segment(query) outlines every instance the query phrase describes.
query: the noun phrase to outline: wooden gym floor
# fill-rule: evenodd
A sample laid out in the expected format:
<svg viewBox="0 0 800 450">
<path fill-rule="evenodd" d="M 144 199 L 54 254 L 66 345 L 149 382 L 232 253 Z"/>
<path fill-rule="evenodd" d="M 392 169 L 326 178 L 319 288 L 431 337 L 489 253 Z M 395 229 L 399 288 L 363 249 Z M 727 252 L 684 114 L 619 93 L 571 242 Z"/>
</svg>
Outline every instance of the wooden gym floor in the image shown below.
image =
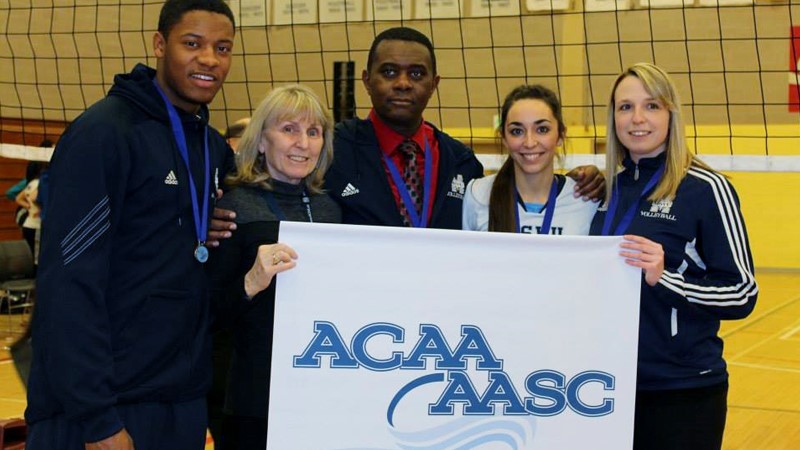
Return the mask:
<svg viewBox="0 0 800 450">
<path fill-rule="evenodd" d="M 723 323 L 721 334 L 725 341 L 725 353 L 731 375 L 728 419 L 723 450 L 795 450 L 800 448 L 800 271 L 785 272 L 762 271 L 757 273 L 760 290 L 759 302 L 753 314 L 745 320 Z M 7 351 L 0 349 L 0 418 L 21 417 L 25 408 L 25 394 Z M 0 344 L 7 345 L 15 338 L 8 334 L 8 316 L 0 315 Z M 12 320 L 13 331 L 19 332 L 25 316 L 13 315 Z M 208 444 L 207 449 L 213 449 L 213 444 Z"/>
</svg>

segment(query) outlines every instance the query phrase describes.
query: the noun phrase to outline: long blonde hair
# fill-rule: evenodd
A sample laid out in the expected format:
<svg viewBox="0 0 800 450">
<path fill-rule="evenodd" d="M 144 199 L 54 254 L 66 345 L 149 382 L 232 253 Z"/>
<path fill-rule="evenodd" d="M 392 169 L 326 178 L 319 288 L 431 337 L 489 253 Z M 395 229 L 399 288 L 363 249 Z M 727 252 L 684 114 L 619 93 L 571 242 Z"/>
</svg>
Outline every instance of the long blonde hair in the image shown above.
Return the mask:
<svg viewBox="0 0 800 450">
<path fill-rule="evenodd" d="M 333 160 L 333 120 L 330 114 L 313 91 L 304 85 L 292 84 L 273 89 L 259 104 L 241 138 L 236 157 L 237 171 L 226 178 L 226 182 L 231 186 L 243 184 L 258 186 L 267 189 L 272 189 L 271 182 L 272 178 L 268 171 L 264 153 L 259 152 L 259 146 L 262 141 L 264 130 L 284 120 L 306 119 L 321 126 L 323 130 L 323 147 L 316 168 L 303 179 L 307 190 L 314 193 L 321 193 L 325 174 Z"/>
<path fill-rule="evenodd" d="M 615 99 L 616 89 L 623 79 L 632 76 L 639 79 L 648 93 L 663 104 L 670 111 L 669 131 L 665 150 L 666 158 L 665 172 L 660 181 L 648 198 L 649 201 L 654 201 L 674 198 L 678 188 L 690 166 L 694 165 L 708 170 L 713 170 L 693 155 L 688 148 L 685 135 L 685 124 L 681 110 L 681 102 L 675 86 L 668 73 L 655 65 L 647 63 L 637 63 L 620 74 L 613 85 L 607 112 L 606 166 L 607 188 L 606 202 L 610 200 L 617 174 L 622 161 L 627 156 L 627 150 L 617 136 L 615 124 Z"/>
</svg>

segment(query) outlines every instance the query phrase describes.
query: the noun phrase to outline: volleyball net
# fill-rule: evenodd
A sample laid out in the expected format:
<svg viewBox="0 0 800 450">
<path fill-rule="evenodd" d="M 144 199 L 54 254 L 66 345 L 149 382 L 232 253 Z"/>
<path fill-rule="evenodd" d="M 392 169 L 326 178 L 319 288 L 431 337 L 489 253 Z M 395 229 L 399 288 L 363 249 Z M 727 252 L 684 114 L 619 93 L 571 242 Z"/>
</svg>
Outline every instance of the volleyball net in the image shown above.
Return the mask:
<svg viewBox="0 0 800 450">
<path fill-rule="evenodd" d="M 561 98 L 568 134 L 568 163 L 602 162 L 607 104 L 613 79 L 628 66 L 641 61 L 653 62 L 671 73 L 682 97 L 690 146 L 698 155 L 720 170 L 785 171 L 800 172 L 800 83 L 797 70 L 800 54 L 800 0 L 229 0 L 238 21 L 233 64 L 227 80 L 211 106 L 213 126 L 221 129 L 251 112 L 272 86 L 297 82 L 311 86 L 332 110 L 342 106 L 343 99 L 356 115 L 364 118 L 372 105 L 359 80 L 374 36 L 387 27 L 402 25 L 416 28 L 432 38 L 441 82 L 424 118 L 474 148 L 490 168 L 502 159 L 494 130 L 499 106 L 506 93 L 521 83 L 541 83 L 555 90 Z M 115 74 L 129 71 L 139 61 L 155 66 L 152 44 L 162 0 L 0 0 L 0 148 L 5 156 L 39 158 L 36 147 L 44 137 L 57 138 L 64 126 L 107 92 Z"/>
</svg>

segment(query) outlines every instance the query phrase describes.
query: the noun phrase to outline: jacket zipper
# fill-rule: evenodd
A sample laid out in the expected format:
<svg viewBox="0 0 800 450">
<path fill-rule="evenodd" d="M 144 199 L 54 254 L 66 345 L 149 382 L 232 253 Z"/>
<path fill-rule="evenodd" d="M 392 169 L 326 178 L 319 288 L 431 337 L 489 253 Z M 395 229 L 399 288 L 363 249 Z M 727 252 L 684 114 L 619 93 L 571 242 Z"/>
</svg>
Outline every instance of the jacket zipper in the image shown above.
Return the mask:
<svg viewBox="0 0 800 450">
<path fill-rule="evenodd" d="M 676 308 L 672 308 L 671 311 L 670 327 L 671 331 L 671 336 L 674 337 L 678 334 L 678 313 Z"/>
</svg>

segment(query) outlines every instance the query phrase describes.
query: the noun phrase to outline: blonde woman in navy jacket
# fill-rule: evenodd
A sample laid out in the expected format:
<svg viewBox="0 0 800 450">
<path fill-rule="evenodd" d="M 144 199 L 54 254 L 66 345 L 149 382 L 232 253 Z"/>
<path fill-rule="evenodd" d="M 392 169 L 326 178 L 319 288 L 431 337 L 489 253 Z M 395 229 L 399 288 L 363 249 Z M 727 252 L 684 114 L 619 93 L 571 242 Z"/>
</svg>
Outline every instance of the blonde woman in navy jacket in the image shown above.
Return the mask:
<svg viewBox="0 0 800 450">
<path fill-rule="evenodd" d="M 727 408 L 728 373 L 722 356 L 723 344 L 718 334 L 720 320 L 744 318 L 753 310 L 758 292 L 748 240 L 736 193 L 727 179 L 694 157 L 687 148 L 679 99 L 673 83 L 666 72 L 651 64 L 641 63 L 628 68 L 614 83 L 608 111 L 607 168 L 608 189 L 607 212 L 597 212 L 592 225 L 592 234 L 626 235 L 621 254 L 627 263 L 642 269 L 645 281 L 642 285 L 634 443 L 634 449 L 720 449 Z"/>
</svg>

